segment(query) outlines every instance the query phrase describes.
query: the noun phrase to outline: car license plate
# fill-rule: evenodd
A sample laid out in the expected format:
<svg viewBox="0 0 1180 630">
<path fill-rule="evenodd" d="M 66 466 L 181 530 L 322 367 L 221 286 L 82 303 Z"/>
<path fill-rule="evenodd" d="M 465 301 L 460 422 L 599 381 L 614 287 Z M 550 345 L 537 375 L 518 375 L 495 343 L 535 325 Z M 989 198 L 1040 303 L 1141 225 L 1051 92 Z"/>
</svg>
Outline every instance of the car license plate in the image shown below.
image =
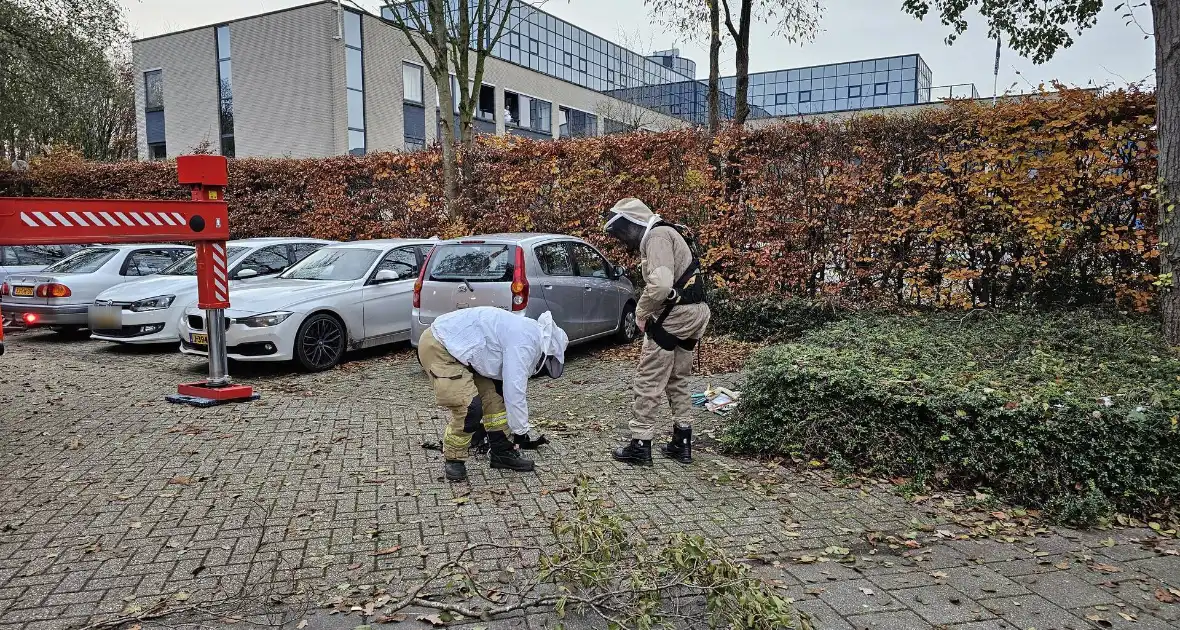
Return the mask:
<svg viewBox="0 0 1180 630">
<path fill-rule="evenodd" d="M 34 287 L 30 286 L 14 286 L 13 289 L 13 295 L 19 297 L 30 297 L 34 296 Z"/>
<path fill-rule="evenodd" d="M 199 345 L 208 346 L 208 338 L 206 334 L 193 333 L 191 336 L 191 343 L 195 345 Z"/>
<path fill-rule="evenodd" d="M 120 306 L 116 305 L 94 305 L 90 307 L 94 327 L 105 330 L 115 330 L 122 328 L 121 316 L 122 310 Z"/>
</svg>

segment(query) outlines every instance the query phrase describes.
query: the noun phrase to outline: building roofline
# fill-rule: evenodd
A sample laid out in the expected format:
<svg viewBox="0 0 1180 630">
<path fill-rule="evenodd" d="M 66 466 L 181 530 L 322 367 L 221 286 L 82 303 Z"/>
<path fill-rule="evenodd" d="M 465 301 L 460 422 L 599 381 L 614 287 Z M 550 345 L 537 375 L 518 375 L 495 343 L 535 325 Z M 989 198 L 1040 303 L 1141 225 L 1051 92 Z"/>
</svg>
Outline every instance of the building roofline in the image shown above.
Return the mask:
<svg viewBox="0 0 1180 630">
<path fill-rule="evenodd" d="M 132 44 L 161 38 L 215 27 L 286 12 L 323 4 L 335 4 L 335 0 L 315 0 L 303 4 L 250 15 L 223 21 L 213 22 L 198 26 L 131 40 Z M 359 11 L 351 7 L 347 10 Z"/>
<path fill-rule="evenodd" d="M 904 57 L 915 56 L 925 64 L 925 62 L 920 53 L 915 52 L 860 59 L 853 59 L 844 61 L 818 64 L 808 66 L 790 67 L 756 72 L 752 71 L 747 74 L 751 77 L 756 75 L 760 75 L 795 70 L 808 70 L 816 68 L 821 68 L 829 66 L 835 66 L 853 63 L 873 62 L 881 60 L 885 60 Z M 718 77 L 720 79 L 734 79 L 737 75 L 726 75 Z"/>
</svg>

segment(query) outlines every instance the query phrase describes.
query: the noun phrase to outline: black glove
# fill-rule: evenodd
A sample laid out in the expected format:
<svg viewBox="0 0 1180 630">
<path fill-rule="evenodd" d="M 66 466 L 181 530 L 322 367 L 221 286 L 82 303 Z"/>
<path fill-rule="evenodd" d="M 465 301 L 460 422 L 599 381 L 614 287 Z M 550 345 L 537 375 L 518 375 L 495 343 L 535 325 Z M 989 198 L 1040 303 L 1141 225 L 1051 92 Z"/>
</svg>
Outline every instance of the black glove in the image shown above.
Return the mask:
<svg viewBox="0 0 1180 630">
<path fill-rule="evenodd" d="M 489 449 L 488 437 L 486 432 L 481 425 L 478 429 L 472 433 L 472 438 L 468 449 L 474 449 L 477 454 L 486 454 Z"/>
<path fill-rule="evenodd" d="M 544 434 L 533 440 L 532 440 L 527 432 L 526 434 L 514 435 L 513 438 L 514 443 L 522 450 L 536 450 L 541 446 L 549 443 L 549 441 Z"/>
</svg>

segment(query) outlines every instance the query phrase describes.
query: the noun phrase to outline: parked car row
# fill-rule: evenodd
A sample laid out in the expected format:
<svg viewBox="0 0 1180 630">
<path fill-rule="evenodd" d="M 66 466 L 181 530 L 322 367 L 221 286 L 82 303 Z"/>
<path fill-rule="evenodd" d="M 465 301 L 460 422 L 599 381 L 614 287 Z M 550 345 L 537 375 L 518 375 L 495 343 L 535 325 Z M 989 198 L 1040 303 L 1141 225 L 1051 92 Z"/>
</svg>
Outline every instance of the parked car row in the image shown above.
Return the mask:
<svg viewBox="0 0 1180 630">
<path fill-rule="evenodd" d="M 247 239 L 227 242 L 231 290 L 225 333 L 228 357 L 240 361 L 294 361 L 311 372 L 327 369 L 339 362 L 347 351 L 409 340 L 413 343 L 437 316 L 461 308 L 490 305 L 534 318 L 549 310 L 574 344 L 611 335 L 626 343 L 637 338 L 634 289 L 621 267 L 613 266 L 596 248 L 577 238 L 553 234 L 497 234 L 442 241 L 435 239 L 385 239 L 343 243 L 303 238 Z M 92 338 L 117 343 L 179 343 L 182 353 L 205 356 L 209 347 L 204 311 L 197 307 L 196 262 L 191 247 L 171 245 L 122 245 L 85 248 L 38 271 L 13 273 L 0 286 L 0 311 L 33 326 L 49 326 L 63 333 L 89 328 Z"/>
</svg>

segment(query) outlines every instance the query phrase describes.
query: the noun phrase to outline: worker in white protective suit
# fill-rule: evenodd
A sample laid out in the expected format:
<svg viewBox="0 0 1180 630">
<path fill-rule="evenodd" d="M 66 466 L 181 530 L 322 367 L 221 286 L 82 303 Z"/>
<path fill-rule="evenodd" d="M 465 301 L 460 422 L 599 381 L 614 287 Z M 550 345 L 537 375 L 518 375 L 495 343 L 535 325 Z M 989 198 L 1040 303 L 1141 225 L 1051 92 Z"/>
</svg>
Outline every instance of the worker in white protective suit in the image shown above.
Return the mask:
<svg viewBox="0 0 1180 630">
<path fill-rule="evenodd" d="M 534 449 L 547 440 L 530 438 L 529 414 L 526 396 L 528 380 L 535 375 L 544 374 L 552 378 L 560 377 L 564 368 L 564 353 L 568 345 L 568 335 L 554 322 L 551 313 L 545 312 L 536 320 L 493 307 L 472 307 L 439 316 L 420 338 L 418 348 L 419 359 L 433 385 L 438 405 L 450 409 L 451 418 L 444 432 L 443 446 L 445 477 L 453 482 L 467 479 L 466 461 L 473 434 L 486 430 L 491 467 L 523 472 L 534 471 L 534 461 L 522 456 L 519 449 Z"/>
</svg>

